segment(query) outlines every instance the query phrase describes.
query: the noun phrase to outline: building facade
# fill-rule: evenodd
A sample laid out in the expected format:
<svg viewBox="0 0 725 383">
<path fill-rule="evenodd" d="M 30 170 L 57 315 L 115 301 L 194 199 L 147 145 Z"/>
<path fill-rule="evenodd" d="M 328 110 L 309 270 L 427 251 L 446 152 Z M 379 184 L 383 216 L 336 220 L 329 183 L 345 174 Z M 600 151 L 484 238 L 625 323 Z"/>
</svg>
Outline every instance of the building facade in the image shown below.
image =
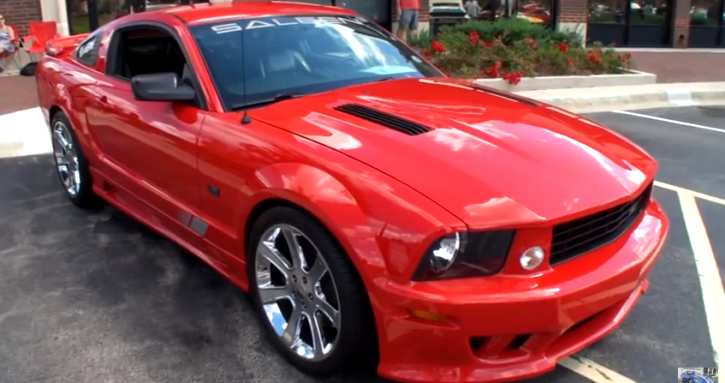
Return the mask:
<svg viewBox="0 0 725 383">
<path fill-rule="evenodd" d="M 544 23 L 561 30 L 571 30 L 583 35 L 588 42 L 599 41 L 603 43 L 626 47 L 684 47 L 714 48 L 725 47 L 725 0 L 510 0 L 518 12 L 516 16 L 535 22 Z M 40 20 L 57 22 L 59 33 L 64 35 L 88 32 L 113 19 L 122 11 L 124 0 L 0 0 L 0 14 L 4 15 L 10 24 L 16 25 L 21 35 L 28 34 L 28 22 Z M 297 0 L 304 2 L 340 6 L 355 10 L 391 30 L 395 30 L 396 12 L 396 0 Z M 428 29 L 430 3 L 446 2 L 445 0 L 421 0 L 421 29 Z M 177 0 L 148 0 L 147 4 L 152 5 L 173 2 Z M 490 0 L 479 0 L 484 7 Z M 247 0 L 210 0 L 218 2 Z"/>
</svg>

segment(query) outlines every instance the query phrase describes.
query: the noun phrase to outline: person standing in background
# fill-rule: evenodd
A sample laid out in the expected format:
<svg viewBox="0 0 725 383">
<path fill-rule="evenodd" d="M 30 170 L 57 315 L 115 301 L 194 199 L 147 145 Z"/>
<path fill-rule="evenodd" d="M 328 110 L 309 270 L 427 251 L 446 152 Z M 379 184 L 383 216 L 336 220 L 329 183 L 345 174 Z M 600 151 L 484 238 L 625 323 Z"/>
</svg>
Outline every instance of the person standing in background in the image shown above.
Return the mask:
<svg viewBox="0 0 725 383">
<path fill-rule="evenodd" d="M 397 0 L 398 4 L 399 25 L 396 34 L 397 37 L 402 40 L 407 42 L 412 38 L 413 34 L 418 28 L 420 1 L 418 0 Z"/>
<path fill-rule="evenodd" d="M 482 11 L 482 10 L 478 2 L 478 0 L 467 0 L 464 5 L 466 12 L 470 18 L 475 20 L 478 19 Z"/>
</svg>

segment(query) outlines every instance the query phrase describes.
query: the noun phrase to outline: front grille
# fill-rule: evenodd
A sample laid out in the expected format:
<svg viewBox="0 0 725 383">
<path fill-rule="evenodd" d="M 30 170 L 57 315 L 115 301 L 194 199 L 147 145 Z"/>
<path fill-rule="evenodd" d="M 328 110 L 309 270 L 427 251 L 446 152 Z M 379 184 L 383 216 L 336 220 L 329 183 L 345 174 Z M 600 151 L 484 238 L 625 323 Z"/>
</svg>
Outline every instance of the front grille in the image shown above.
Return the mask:
<svg viewBox="0 0 725 383">
<path fill-rule="evenodd" d="M 551 252 L 550 257 L 550 264 L 555 265 L 592 251 L 617 239 L 626 232 L 642 213 L 649 202 L 652 190 L 652 184 L 650 184 L 645 191 L 633 200 L 610 209 L 596 213 L 586 217 L 554 226 Z"/>
</svg>

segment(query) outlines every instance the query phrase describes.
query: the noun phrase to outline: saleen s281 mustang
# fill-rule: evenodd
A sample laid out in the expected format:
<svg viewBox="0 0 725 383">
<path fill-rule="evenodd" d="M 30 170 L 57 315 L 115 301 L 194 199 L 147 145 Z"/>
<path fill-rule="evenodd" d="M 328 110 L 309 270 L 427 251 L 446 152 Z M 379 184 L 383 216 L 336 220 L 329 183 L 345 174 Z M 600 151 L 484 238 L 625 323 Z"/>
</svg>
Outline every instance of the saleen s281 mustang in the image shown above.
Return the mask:
<svg viewBox="0 0 725 383">
<path fill-rule="evenodd" d="M 272 342 L 298 369 L 323 377 L 350 367 L 371 355 L 379 359 L 378 374 L 394 380 L 417 382 L 488 382 L 514 380 L 551 371 L 559 360 L 602 338 L 624 319 L 647 286 L 647 277 L 664 243 L 669 221 L 651 195 L 657 163 L 637 146 L 596 123 L 542 103 L 446 77 L 422 57 L 371 22 L 345 9 L 285 2 L 248 2 L 171 8 L 122 17 L 87 35 L 51 41 L 37 71 L 38 96 L 51 129 L 58 174 L 71 201 L 82 208 L 103 199 L 190 250 L 251 294 Z"/>
</svg>

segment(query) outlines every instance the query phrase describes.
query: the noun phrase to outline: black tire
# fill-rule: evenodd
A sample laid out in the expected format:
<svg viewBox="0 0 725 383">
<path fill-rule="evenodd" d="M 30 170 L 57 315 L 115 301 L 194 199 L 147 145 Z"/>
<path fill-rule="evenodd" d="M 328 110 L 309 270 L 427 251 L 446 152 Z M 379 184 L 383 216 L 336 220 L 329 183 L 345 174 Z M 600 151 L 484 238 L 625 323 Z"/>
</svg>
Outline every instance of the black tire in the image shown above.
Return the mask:
<svg viewBox="0 0 725 383">
<path fill-rule="evenodd" d="M 247 272 L 249 277 L 251 298 L 266 333 L 279 352 L 292 364 L 303 372 L 317 377 L 324 378 L 359 368 L 363 364 L 369 365 L 371 354 L 376 354 L 376 343 L 372 341 L 377 339 L 372 318 L 372 313 L 365 289 L 348 257 L 335 240 L 321 224 L 304 212 L 290 207 L 282 206 L 272 208 L 264 212 L 254 223 L 247 246 Z M 341 329 L 338 333 L 337 344 L 325 359 L 318 361 L 307 360 L 292 352 L 280 339 L 265 314 L 258 290 L 256 278 L 256 249 L 265 231 L 279 223 L 295 227 L 314 243 L 324 259 L 338 292 Z"/>
<path fill-rule="evenodd" d="M 61 124 L 65 127 L 69 135 L 72 140 L 72 144 L 78 161 L 78 169 L 80 184 L 77 193 L 71 194 L 67 189 L 62 176 L 58 169 L 58 157 L 54 154 L 55 171 L 62 186 L 71 202 L 76 206 L 84 209 L 98 207 L 101 202 L 100 198 L 94 193 L 88 162 L 71 123 L 63 112 L 56 112 L 51 119 L 50 130 L 54 153 L 58 144 L 54 136 L 56 128 Z"/>
</svg>

